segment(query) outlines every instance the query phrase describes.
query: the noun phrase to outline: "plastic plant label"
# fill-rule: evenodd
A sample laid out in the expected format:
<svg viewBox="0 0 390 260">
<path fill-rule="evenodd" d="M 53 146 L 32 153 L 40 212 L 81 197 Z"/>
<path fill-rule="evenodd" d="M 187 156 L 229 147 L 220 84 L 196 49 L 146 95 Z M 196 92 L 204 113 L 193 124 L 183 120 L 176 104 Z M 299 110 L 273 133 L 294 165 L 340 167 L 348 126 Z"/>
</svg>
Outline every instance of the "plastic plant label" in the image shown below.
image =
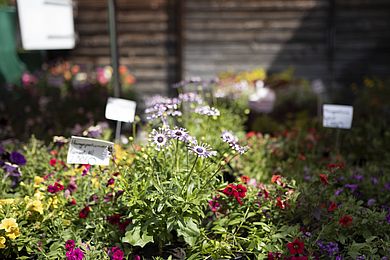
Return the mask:
<svg viewBox="0 0 390 260">
<path fill-rule="evenodd" d="M 331 128 L 335 128 L 350 129 L 352 124 L 353 112 L 353 106 L 338 105 L 324 104 L 323 107 L 323 126 L 326 127 Z"/>
<path fill-rule="evenodd" d="M 134 121 L 135 114 L 136 108 L 136 102 L 129 100 L 109 97 L 107 103 L 105 113 L 105 117 L 108 119 L 113 120 L 130 123 Z"/>
<path fill-rule="evenodd" d="M 112 154 L 113 148 L 113 143 L 111 142 L 96 139 L 81 137 L 72 136 L 69 147 L 67 158 L 67 164 L 79 164 L 102 165 L 106 166 L 109 165 L 110 158 Z"/>
</svg>

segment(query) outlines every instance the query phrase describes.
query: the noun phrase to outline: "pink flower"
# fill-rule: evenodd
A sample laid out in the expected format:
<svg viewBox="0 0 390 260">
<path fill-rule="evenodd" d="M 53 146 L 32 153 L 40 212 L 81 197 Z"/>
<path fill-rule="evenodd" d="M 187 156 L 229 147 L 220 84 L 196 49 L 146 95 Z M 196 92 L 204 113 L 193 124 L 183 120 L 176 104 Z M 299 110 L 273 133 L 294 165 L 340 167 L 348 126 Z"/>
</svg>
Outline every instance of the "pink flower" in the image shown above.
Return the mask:
<svg viewBox="0 0 390 260">
<path fill-rule="evenodd" d="M 112 247 L 110 250 L 110 255 L 112 260 L 123 260 L 124 256 L 124 252 L 118 247 Z"/>
<path fill-rule="evenodd" d="M 74 249 L 75 247 L 75 241 L 73 240 L 67 240 L 65 244 L 66 251 L 70 251 Z"/>
<path fill-rule="evenodd" d="M 67 260 L 82 260 L 84 258 L 84 254 L 80 248 L 76 248 L 70 251 L 66 252 L 66 256 Z"/>
</svg>

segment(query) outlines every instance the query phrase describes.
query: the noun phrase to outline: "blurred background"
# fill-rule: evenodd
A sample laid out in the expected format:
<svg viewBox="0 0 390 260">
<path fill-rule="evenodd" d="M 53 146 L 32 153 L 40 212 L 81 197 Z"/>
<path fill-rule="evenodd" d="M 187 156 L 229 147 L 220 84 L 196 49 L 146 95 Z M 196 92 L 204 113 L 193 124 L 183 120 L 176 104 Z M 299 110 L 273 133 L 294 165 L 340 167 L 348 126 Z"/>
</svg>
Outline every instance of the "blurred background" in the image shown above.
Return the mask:
<svg viewBox="0 0 390 260">
<path fill-rule="evenodd" d="M 381 85 L 376 96 L 380 99 L 373 102 L 382 107 L 386 102 L 383 87 L 390 72 L 390 1 L 385 0 L 169 0 L 116 0 L 117 41 L 119 57 L 119 71 L 122 89 L 121 97 L 139 101 L 156 94 L 175 95 L 174 83 L 190 78 L 212 79 L 223 73 L 233 73 L 262 69 L 269 75 L 279 74 L 278 82 L 270 85 L 275 88 L 288 82 L 294 82 L 297 93 L 303 93 L 301 80 L 298 85 L 293 79 L 304 79 L 306 85 L 313 86 L 312 81 L 319 82 L 321 92 L 326 92 L 325 99 L 333 95 L 333 100 L 345 104 L 352 104 L 360 87 L 365 86 L 371 88 Z M 113 95 L 108 6 L 109 1 L 100 0 L 56 1 L 40 1 L 56 5 L 71 5 L 74 25 L 74 47 L 65 49 L 26 50 L 23 46 L 20 18 L 22 1 L 12 1 L 0 0 L 0 80 L 1 84 L 0 113 L 0 138 L 27 137 L 33 133 L 42 138 L 71 131 L 77 124 L 80 128 L 104 120 L 104 109 L 107 97 Z M 316 103 L 312 103 L 303 107 L 316 109 Z"/>
</svg>

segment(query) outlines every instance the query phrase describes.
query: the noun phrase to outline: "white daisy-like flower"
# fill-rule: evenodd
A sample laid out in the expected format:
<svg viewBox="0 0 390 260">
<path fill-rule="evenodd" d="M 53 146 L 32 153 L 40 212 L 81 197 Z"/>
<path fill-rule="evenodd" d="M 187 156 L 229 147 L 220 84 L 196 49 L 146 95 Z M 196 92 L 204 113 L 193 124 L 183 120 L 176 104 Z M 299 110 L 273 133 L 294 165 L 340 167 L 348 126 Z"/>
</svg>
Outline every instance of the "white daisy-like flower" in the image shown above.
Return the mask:
<svg viewBox="0 0 390 260">
<path fill-rule="evenodd" d="M 236 143 L 238 142 L 238 138 L 230 131 L 226 131 L 226 130 L 222 132 L 221 137 L 223 141 L 231 145 Z"/>
<path fill-rule="evenodd" d="M 213 107 L 205 106 L 200 106 L 195 109 L 195 113 L 202 114 L 200 115 L 215 116 L 220 116 L 220 111 L 217 109 Z"/>
<path fill-rule="evenodd" d="M 187 138 L 189 136 L 187 130 L 184 128 L 175 127 L 174 129 L 169 131 L 170 138 L 177 139 L 183 142 L 187 142 L 188 141 Z"/>
<path fill-rule="evenodd" d="M 191 146 L 189 146 L 189 150 L 197 155 L 201 157 L 206 158 L 217 155 L 217 152 L 210 149 L 212 148 L 207 144 L 203 143 L 204 144 L 195 144 Z"/>
<path fill-rule="evenodd" d="M 150 135 L 150 141 L 155 147 L 155 149 L 159 151 L 165 148 L 170 144 L 169 129 L 161 129 L 161 128 L 158 130 L 153 129 Z"/>
</svg>

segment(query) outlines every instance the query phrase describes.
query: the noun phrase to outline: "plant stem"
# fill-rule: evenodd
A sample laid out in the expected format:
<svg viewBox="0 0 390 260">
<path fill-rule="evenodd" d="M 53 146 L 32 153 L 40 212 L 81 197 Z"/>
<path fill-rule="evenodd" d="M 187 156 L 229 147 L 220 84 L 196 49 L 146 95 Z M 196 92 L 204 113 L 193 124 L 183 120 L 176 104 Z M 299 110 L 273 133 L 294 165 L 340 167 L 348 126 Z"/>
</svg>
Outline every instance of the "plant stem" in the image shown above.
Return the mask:
<svg viewBox="0 0 390 260">
<path fill-rule="evenodd" d="M 191 170 L 187 176 L 185 183 L 182 188 L 180 194 L 183 192 L 185 186 L 186 188 L 188 183 L 188 182 L 192 173 L 194 169 L 196 164 L 199 157 L 198 155 L 197 155 L 193 165 L 191 169 Z"/>
</svg>

